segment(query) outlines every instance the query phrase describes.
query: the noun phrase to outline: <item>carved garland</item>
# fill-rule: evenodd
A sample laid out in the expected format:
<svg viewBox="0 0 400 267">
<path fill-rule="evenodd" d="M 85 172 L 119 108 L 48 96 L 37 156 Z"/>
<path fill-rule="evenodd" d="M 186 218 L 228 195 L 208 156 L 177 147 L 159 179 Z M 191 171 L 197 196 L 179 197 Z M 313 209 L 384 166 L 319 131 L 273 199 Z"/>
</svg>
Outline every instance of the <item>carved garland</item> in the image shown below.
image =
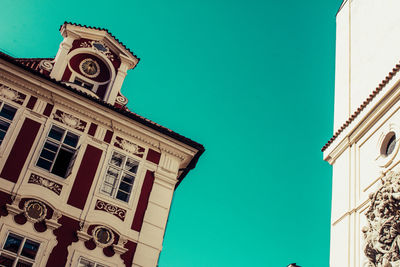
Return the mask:
<svg viewBox="0 0 400 267">
<path fill-rule="evenodd" d="M 377 192 L 373 193 L 369 196 L 371 200 L 371 204 L 366 214 L 368 225 L 363 227 L 362 232 L 363 230 L 365 241 L 364 252 L 367 258 L 367 259 L 363 266 L 370 267 L 389 267 L 400 266 L 400 255 L 399 251 L 400 247 L 400 172 L 389 172 L 383 179 L 383 184 Z"/>
<path fill-rule="evenodd" d="M 104 211 L 117 217 L 123 221 L 124 221 L 126 214 L 126 210 L 125 210 L 114 205 L 108 203 L 101 200 L 98 200 L 96 201 L 95 210 L 99 210 Z"/>
<path fill-rule="evenodd" d="M 50 180 L 46 178 L 40 176 L 33 173 L 31 173 L 31 175 L 29 178 L 28 183 L 39 185 L 48 189 L 52 191 L 58 195 L 60 195 L 60 194 L 62 190 L 62 185 L 61 185 Z"/>
<path fill-rule="evenodd" d="M 127 152 L 135 155 L 141 157 L 143 157 L 145 150 L 144 148 L 133 143 L 127 140 L 120 138 L 122 137 L 117 136 L 116 138 L 116 142 L 113 144 L 117 147 Z"/>
</svg>

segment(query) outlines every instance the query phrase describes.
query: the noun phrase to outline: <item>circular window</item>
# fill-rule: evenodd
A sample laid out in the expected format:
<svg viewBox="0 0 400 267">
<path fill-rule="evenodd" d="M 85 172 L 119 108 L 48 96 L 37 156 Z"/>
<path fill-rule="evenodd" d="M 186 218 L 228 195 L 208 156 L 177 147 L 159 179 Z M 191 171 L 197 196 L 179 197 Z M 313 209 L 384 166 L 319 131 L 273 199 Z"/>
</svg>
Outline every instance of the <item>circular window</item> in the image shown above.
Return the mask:
<svg viewBox="0 0 400 267">
<path fill-rule="evenodd" d="M 389 156 L 390 155 L 394 152 L 396 145 L 397 141 L 396 140 L 396 134 L 393 132 L 389 132 L 385 137 L 382 143 L 381 150 L 381 155 L 385 157 Z"/>
<path fill-rule="evenodd" d="M 47 211 L 46 206 L 42 203 L 36 200 L 29 200 L 25 202 L 24 208 L 24 212 L 27 218 L 32 220 L 35 221 L 40 221 L 44 219 L 46 215 Z"/>
<path fill-rule="evenodd" d="M 99 245 L 104 247 L 107 246 L 111 245 L 114 240 L 114 236 L 112 231 L 109 229 L 101 226 L 97 226 L 93 231 L 93 235 L 95 242 Z"/>
</svg>

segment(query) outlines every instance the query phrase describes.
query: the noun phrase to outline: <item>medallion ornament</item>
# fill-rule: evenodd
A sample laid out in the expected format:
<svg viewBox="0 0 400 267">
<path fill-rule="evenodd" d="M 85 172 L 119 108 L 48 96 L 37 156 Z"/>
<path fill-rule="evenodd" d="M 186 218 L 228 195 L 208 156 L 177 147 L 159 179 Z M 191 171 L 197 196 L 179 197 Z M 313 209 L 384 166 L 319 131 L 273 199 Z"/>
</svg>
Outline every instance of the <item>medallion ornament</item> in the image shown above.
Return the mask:
<svg viewBox="0 0 400 267">
<path fill-rule="evenodd" d="M 47 213 L 47 209 L 45 205 L 39 201 L 35 200 L 29 200 L 25 202 L 24 207 L 24 213 L 27 219 L 33 222 L 34 223 L 44 220 Z"/>
<path fill-rule="evenodd" d="M 110 246 L 114 241 L 114 236 L 113 232 L 109 229 L 103 226 L 98 226 L 93 229 L 93 237 L 94 241 L 98 246 L 103 248 L 106 247 Z"/>
<path fill-rule="evenodd" d="M 367 259 L 363 266 L 368 267 L 391 267 L 400 266 L 400 180 L 400 172 L 388 172 L 383 179 L 383 185 L 374 193 L 370 194 L 371 205 L 366 214 L 368 224 L 362 228 L 365 240 L 364 252 Z"/>
<path fill-rule="evenodd" d="M 40 176 L 33 173 L 31 173 L 31 175 L 29 178 L 28 183 L 39 185 L 48 189 L 54 192 L 55 194 L 60 195 L 60 194 L 62 190 L 62 185 L 61 185 L 46 178 Z"/>
<path fill-rule="evenodd" d="M 126 213 L 126 210 L 123 209 L 116 206 L 112 204 L 110 204 L 101 200 L 98 200 L 96 201 L 95 210 L 99 210 L 104 211 L 117 217 L 121 220 L 124 221 Z"/>
</svg>

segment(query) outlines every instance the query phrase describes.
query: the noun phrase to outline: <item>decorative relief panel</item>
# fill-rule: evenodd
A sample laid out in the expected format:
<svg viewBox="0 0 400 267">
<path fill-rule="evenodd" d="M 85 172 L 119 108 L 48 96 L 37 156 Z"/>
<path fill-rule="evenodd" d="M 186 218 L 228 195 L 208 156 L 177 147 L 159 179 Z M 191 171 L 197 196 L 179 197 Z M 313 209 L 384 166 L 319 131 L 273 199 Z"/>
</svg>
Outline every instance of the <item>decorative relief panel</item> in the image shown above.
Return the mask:
<svg viewBox="0 0 400 267">
<path fill-rule="evenodd" d="M 29 178 L 28 183 L 39 185 L 48 189 L 52 191 L 58 195 L 60 195 L 60 194 L 62 190 L 62 185 L 61 185 L 46 178 L 40 176 L 33 173 L 31 173 L 31 175 Z"/>
<path fill-rule="evenodd" d="M 59 110 L 55 110 L 57 111 L 54 114 L 54 119 L 70 127 L 78 130 L 83 132 L 85 130 L 87 123 L 74 116 L 63 112 Z"/>
<path fill-rule="evenodd" d="M 24 101 L 26 97 L 26 95 L 18 92 L 16 90 L 12 89 L 6 85 L 0 84 L 0 96 L 1 96 L 14 102 L 21 105 Z"/>
<path fill-rule="evenodd" d="M 135 155 L 142 158 L 145 151 L 145 149 L 127 140 L 120 138 L 122 137 L 117 136 L 116 138 L 116 142 L 113 145 L 127 152 Z"/>
<path fill-rule="evenodd" d="M 93 50 L 103 54 L 109 59 L 112 61 L 114 61 L 114 56 L 104 42 L 100 41 L 88 41 L 81 43 L 81 45 L 79 46 L 86 48 L 92 48 Z"/>
<path fill-rule="evenodd" d="M 126 214 L 126 210 L 123 209 L 116 206 L 112 204 L 110 204 L 101 200 L 98 200 L 96 201 L 95 210 L 101 210 L 113 215 L 124 221 Z"/>
<path fill-rule="evenodd" d="M 371 204 L 366 214 L 368 225 L 362 228 L 365 240 L 364 252 L 367 258 L 367 259 L 363 266 L 372 267 L 391 267 L 400 266 L 400 188 L 400 172 L 389 172 L 383 179 L 383 185 L 374 193 L 370 194 Z"/>
</svg>

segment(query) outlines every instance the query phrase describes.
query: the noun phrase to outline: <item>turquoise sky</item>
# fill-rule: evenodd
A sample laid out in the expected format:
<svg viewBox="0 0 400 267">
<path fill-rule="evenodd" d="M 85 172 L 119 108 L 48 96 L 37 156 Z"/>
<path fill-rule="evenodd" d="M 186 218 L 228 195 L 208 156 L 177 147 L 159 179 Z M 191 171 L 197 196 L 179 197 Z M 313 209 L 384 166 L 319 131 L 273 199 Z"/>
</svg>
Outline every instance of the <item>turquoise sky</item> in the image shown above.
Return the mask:
<svg viewBox="0 0 400 267">
<path fill-rule="evenodd" d="M 197 166 L 180 185 L 175 194 L 159 263 L 159 267 L 244 267 L 251 266 L 284 267 L 293 261 L 304 267 L 323 267 L 329 265 L 331 166 L 323 161 L 320 149 L 331 136 L 333 121 L 335 32 L 335 15 L 342 0 L 276 1 L 201 0 L 137 1 L 62 1 L 2 0 L 1 4 L 0 29 L 0 50 L 17 57 L 54 57 L 62 39 L 58 31 L 61 24 L 66 21 L 107 28 L 142 59 L 136 69 L 129 72 L 122 92 L 130 99 L 129 106 L 131 110 L 204 145 L 206 149 Z"/>
</svg>

